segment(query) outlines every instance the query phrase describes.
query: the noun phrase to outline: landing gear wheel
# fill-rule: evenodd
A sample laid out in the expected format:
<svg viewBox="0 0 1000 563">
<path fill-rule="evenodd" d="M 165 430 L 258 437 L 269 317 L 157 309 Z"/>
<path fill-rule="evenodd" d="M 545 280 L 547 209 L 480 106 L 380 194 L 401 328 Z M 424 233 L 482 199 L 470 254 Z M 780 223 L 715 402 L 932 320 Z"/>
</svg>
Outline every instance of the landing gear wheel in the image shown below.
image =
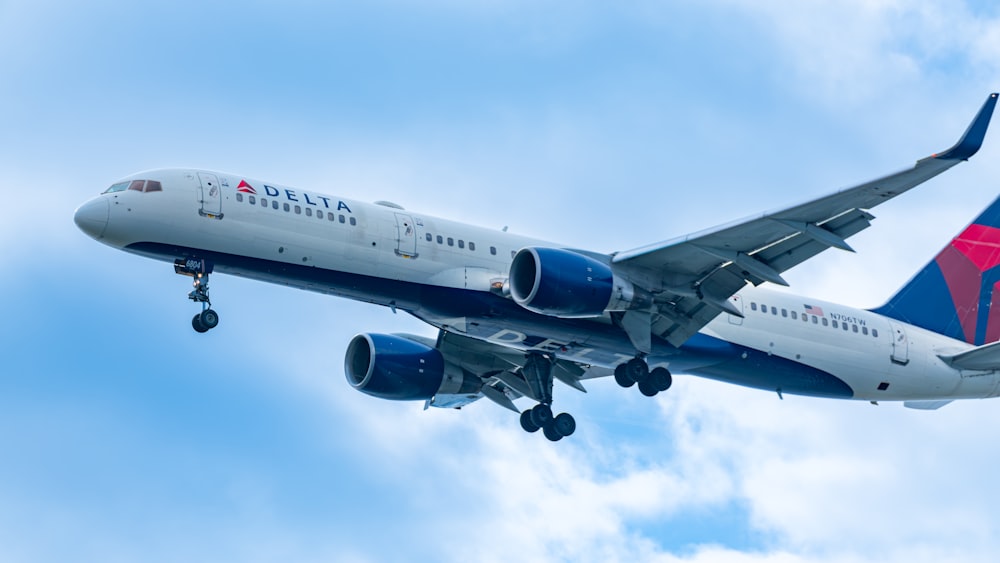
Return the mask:
<svg viewBox="0 0 1000 563">
<path fill-rule="evenodd" d="M 563 436 L 554 426 L 550 424 L 543 428 L 543 432 L 546 438 L 551 441 L 554 442 L 561 440 Z"/>
<path fill-rule="evenodd" d="M 628 388 L 634 385 L 635 381 L 628 377 L 626 364 L 622 363 L 615 367 L 614 374 L 615 381 L 618 385 L 624 388 Z"/>
<path fill-rule="evenodd" d="M 643 381 L 638 384 L 639 391 L 644 395 L 648 397 L 654 397 L 658 392 L 658 390 L 650 379 L 646 379 L 648 380 Z"/>
<path fill-rule="evenodd" d="M 562 413 L 553 418 L 552 426 L 558 433 L 564 437 L 570 436 L 575 432 L 576 426 L 575 419 L 569 413 Z"/>
<path fill-rule="evenodd" d="M 541 403 L 530 409 L 530 418 L 532 423 L 541 428 L 545 428 L 550 425 L 553 418 L 553 414 L 549 405 Z"/>
<path fill-rule="evenodd" d="M 205 330 L 210 330 L 218 325 L 219 321 L 219 315 L 212 309 L 206 309 L 199 314 L 201 324 L 207 329 Z"/>
<path fill-rule="evenodd" d="M 647 362 L 643 359 L 638 357 L 630 360 L 626 363 L 626 373 L 629 378 L 637 383 L 641 383 L 647 379 L 649 375 L 649 368 Z"/>
<path fill-rule="evenodd" d="M 541 428 L 533 422 L 531 418 L 532 410 L 529 409 L 522 412 L 520 416 L 520 423 L 522 427 L 526 432 L 531 433 L 537 432 Z"/>
<path fill-rule="evenodd" d="M 201 319 L 201 314 L 196 314 L 192 319 L 192 326 L 195 331 L 199 333 L 203 333 L 207 332 L 210 328 L 205 327 Z"/>
<path fill-rule="evenodd" d="M 661 367 L 656 367 L 650 373 L 650 381 L 655 389 L 660 392 L 668 390 L 672 383 L 672 377 L 669 371 L 665 368 Z"/>
</svg>

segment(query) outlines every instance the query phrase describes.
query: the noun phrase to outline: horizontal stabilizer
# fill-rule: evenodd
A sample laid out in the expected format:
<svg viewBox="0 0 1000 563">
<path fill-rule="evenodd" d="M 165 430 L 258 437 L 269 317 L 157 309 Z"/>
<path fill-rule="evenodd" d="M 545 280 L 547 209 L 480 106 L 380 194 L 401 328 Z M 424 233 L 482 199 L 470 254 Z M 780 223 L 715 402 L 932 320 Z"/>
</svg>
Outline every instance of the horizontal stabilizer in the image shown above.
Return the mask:
<svg viewBox="0 0 1000 563">
<path fill-rule="evenodd" d="M 936 410 L 952 402 L 951 400 L 929 400 L 925 401 L 905 401 L 903 405 L 907 408 L 919 410 Z"/>
<path fill-rule="evenodd" d="M 958 354 L 947 356 L 944 355 L 938 356 L 944 361 L 955 368 L 967 370 L 1000 370 L 1000 341 L 976 347 Z"/>
</svg>

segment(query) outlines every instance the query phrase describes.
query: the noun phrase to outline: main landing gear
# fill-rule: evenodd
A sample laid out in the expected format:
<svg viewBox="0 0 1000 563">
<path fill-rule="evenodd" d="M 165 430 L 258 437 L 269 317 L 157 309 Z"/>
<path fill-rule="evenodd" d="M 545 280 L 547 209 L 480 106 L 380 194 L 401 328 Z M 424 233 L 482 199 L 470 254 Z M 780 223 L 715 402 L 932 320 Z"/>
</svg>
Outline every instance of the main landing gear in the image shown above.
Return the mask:
<svg viewBox="0 0 1000 563">
<path fill-rule="evenodd" d="M 552 401 L 553 378 L 552 374 L 553 360 L 549 357 L 539 353 L 529 353 L 522 372 L 535 397 L 539 399 L 539 404 L 530 409 L 523 411 L 520 416 L 520 424 L 525 431 L 532 433 L 542 430 L 545 437 L 551 441 L 557 441 L 574 433 L 576 428 L 575 419 L 568 413 L 553 414 L 551 407 Z"/>
<path fill-rule="evenodd" d="M 193 289 L 188 295 L 189 299 L 202 305 L 202 311 L 192 318 L 192 328 L 199 333 L 204 333 L 219 325 L 219 315 L 211 307 L 208 287 L 210 268 L 205 260 L 193 259 L 186 260 L 176 260 L 174 264 L 176 273 L 193 277 Z"/>
<path fill-rule="evenodd" d="M 616 381 L 622 388 L 627 388 L 637 384 L 640 392 L 647 397 L 652 397 L 659 393 L 668 390 L 672 383 L 672 376 L 666 368 L 658 367 L 651 370 L 643 357 L 636 357 L 616 367 L 614 375 Z"/>
</svg>

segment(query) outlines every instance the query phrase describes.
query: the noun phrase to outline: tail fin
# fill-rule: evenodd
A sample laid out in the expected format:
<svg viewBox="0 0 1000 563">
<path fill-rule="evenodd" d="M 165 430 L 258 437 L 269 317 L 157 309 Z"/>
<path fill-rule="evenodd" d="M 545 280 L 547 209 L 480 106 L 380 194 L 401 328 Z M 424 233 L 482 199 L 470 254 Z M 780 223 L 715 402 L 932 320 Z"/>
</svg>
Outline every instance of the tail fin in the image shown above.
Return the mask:
<svg viewBox="0 0 1000 563">
<path fill-rule="evenodd" d="M 874 312 L 976 345 L 998 341 L 1000 337 L 1000 197 L 992 204 L 884 305 Z"/>
</svg>

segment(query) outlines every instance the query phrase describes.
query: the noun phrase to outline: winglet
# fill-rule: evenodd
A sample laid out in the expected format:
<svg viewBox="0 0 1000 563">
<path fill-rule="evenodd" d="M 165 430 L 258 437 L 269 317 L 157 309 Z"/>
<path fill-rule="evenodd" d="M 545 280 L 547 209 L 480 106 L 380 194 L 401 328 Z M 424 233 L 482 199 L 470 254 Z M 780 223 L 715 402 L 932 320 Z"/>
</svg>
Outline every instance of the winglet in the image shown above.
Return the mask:
<svg viewBox="0 0 1000 563">
<path fill-rule="evenodd" d="M 998 97 L 998 93 L 991 93 L 982 107 L 977 114 L 960 140 L 952 147 L 944 152 L 933 155 L 932 158 L 944 160 L 966 160 L 975 154 L 981 147 Z"/>
</svg>

